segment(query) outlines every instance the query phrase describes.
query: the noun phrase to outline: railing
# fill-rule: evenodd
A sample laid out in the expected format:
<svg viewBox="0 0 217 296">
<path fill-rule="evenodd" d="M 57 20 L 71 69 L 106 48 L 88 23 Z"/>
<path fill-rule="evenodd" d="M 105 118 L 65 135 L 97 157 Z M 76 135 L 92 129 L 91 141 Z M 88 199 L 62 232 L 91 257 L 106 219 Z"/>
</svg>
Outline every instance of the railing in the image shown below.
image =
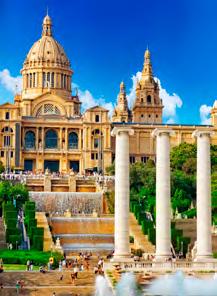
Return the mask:
<svg viewBox="0 0 217 296">
<path fill-rule="evenodd" d="M 203 272 L 212 271 L 217 271 L 217 262 L 188 262 L 184 261 L 176 262 L 166 262 L 141 261 L 137 262 L 133 262 L 119 263 L 120 268 L 127 271 L 145 271 L 149 270 L 154 271 L 174 271 L 178 270 L 189 271 L 205 271 Z M 105 263 L 105 269 L 113 269 L 113 263 Z"/>
</svg>

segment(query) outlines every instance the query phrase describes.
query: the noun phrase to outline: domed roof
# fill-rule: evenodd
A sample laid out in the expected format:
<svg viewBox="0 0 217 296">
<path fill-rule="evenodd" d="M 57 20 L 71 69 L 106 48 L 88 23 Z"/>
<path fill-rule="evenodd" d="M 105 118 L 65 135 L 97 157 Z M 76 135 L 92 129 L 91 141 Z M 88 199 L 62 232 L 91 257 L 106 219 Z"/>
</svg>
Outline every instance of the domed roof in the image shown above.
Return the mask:
<svg viewBox="0 0 217 296">
<path fill-rule="evenodd" d="M 24 68 L 28 67 L 29 66 L 42 66 L 46 65 L 47 62 L 49 66 L 53 66 L 51 65 L 70 68 L 70 64 L 69 60 L 66 55 L 62 46 L 53 38 L 52 33 L 52 21 L 51 19 L 48 15 L 44 17 L 43 23 L 43 27 L 42 36 L 39 40 L 35 42 L 27 55 L 26 59 L 24 63 Z"/>
</svg>

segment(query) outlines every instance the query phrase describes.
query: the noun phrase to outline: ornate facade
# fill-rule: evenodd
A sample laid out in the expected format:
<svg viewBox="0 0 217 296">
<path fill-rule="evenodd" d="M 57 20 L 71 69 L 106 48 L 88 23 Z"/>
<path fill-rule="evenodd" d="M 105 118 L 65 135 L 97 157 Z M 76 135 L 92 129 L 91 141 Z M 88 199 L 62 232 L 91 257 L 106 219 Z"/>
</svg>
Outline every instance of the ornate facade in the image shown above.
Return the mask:
<svg viewBox="0 0 217 296">
<path fill-rule="evenodd" d="M 47 15 L 43 21 L 41 38 L 35 42 L 26 57 L 21 72 L 23 79 L 22 93 L 15 96 L 13 104 L 7 103 L 0 105 L 0 159 L 7 169 L 27 170 L 37 172 L 43 172 L 47 167 L 52 171 L 68 172 L 71 168 L 80 173 L 93 169 L 103 170 L 112 163 L 115 156 L 115 139 L 111 137 L 112 127 L 126 124 L 131 126 L 135 132 L 130 143 L 130 159 L 132 163 L 136 161 L 146 162 L 148 158 L 155 156 L 155 143 L 150 133 L 158 126 L 162 126 L 162 119 L 163 105 L 159 95 L 159 87 L 153 76 L 150 52 L 146 50 L 141 79 L 137 81 L 135 101 L 131 111 L 128 106 L 124 82 L 120 83 L 120 92 L 118 96 L 118 101 L 111 120 L 108 115 L 108 110 L 100 106 L 92 107 L 81 114 L 81 103 L 77 94 L 73 96 L 71 87 L 73 71 L 70 67 L 70 63 L 62 47 L 53 37 L 51 18 Z M 176 136 L 172 139 L 172 145 L 176 145 L 182 142 L 193 142 L 191 135 L 196 126 L 190 125 L 169 125 L 176 132 Z M 215 101 L 211 116 L 213 126 L 207 126 L 208 129 L 217 130 L 217 104 Z M 217 135 L 212 141 L 217 145 Z"/>
</svg>

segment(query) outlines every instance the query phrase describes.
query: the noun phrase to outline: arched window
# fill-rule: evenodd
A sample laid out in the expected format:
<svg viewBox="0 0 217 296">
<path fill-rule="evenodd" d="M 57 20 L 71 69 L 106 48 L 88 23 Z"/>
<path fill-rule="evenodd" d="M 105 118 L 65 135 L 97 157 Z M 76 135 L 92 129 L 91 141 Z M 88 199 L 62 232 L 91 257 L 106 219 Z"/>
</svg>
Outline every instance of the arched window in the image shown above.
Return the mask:
<svg viewBox="0 0 217 296">
<path fill-rule="evenodd" d="M 47 131 L 45 137 L 45 148 L 51 149 L 53 148 L 57 148 L 58 146 L 58 139 L 57 132 L 54 130 L 51 129 Z"/>
<path fill-rule="evenodd" d="M 2 133 L 7 132 L 13 133 L 13 129 L 7 126 L 2 129 Z"/>
<path fill-rule="evenodd" d="M 6 112 L 5 115 L 5 119 L 8 120 L 10 119 L 10 112 Z"/>
<path fill-rule="evenodd" d="M 75 132 L 71 132 L 70 134 L 69 132 L 68 141 L 68 148 L 71 149 L 78 149 L 78 136 Z"/>
<path fill-rule="evenodd" d="M 150 104 L 151 104 L 151 96 L 149 94 L 147 97 L 147 103 Z"/>
<path fill-rule="evenodd" d="M 35 133 L 32 131 L 27 131 L 25 135 L 25 149 L 35 149 Z"/>
</svg>

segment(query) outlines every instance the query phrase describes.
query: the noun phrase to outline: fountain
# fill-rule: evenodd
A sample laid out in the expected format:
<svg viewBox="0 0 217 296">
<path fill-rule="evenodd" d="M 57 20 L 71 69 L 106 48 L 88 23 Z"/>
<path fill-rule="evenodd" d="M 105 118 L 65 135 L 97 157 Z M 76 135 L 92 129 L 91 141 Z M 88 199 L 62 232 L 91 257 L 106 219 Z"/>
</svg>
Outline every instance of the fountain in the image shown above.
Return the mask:
<svg viewBox="0 0 217 296">
<path fill-rule="evenodd" d="M 97 276 L 96 281 L 96 289 L 95 296 L 113 296 L 113 294 L 112 290 L 109 286 L 107 280 L 102 276 Z"/>
<path fill-rule="evenodd" d="M 202 296 L 212 296 L 217 295 L 217 280 L 216 273 L 213 278 L 205 279 L 200 279 L 190 276 L 185 276 L 182 271 L 177 271 L 175 274 L 171 275 L 166 274 L 151 282 L 148 288 L 141 292 L 137 289 L 136 281 L 134 275 L 131 273 L 127 273 L 123 274 L 120 281 L 117 285 L 115 290 L 112 293 L 110 289 L 109 291 L 109 286 L 105 279 L 97 277 L 96 282 L 96 292 L 95 296 L 110 296 L 114 295 L 119 296 L 139 296 L 143 295 L 154 296 Z"/>
<path fill-rule="evenodd" d="M 36 210 L 44 212 L 54 213 L 58 212 L 61 216 L 68 210 L 74 215 L 80 214 L 82 213 L 92 215 L 94 211 L 100 215 L 103 211 L 103 198 L 102 193 L 98 192 L 30 192 L 30 199 L 36 202 Z"/>
</svg>

